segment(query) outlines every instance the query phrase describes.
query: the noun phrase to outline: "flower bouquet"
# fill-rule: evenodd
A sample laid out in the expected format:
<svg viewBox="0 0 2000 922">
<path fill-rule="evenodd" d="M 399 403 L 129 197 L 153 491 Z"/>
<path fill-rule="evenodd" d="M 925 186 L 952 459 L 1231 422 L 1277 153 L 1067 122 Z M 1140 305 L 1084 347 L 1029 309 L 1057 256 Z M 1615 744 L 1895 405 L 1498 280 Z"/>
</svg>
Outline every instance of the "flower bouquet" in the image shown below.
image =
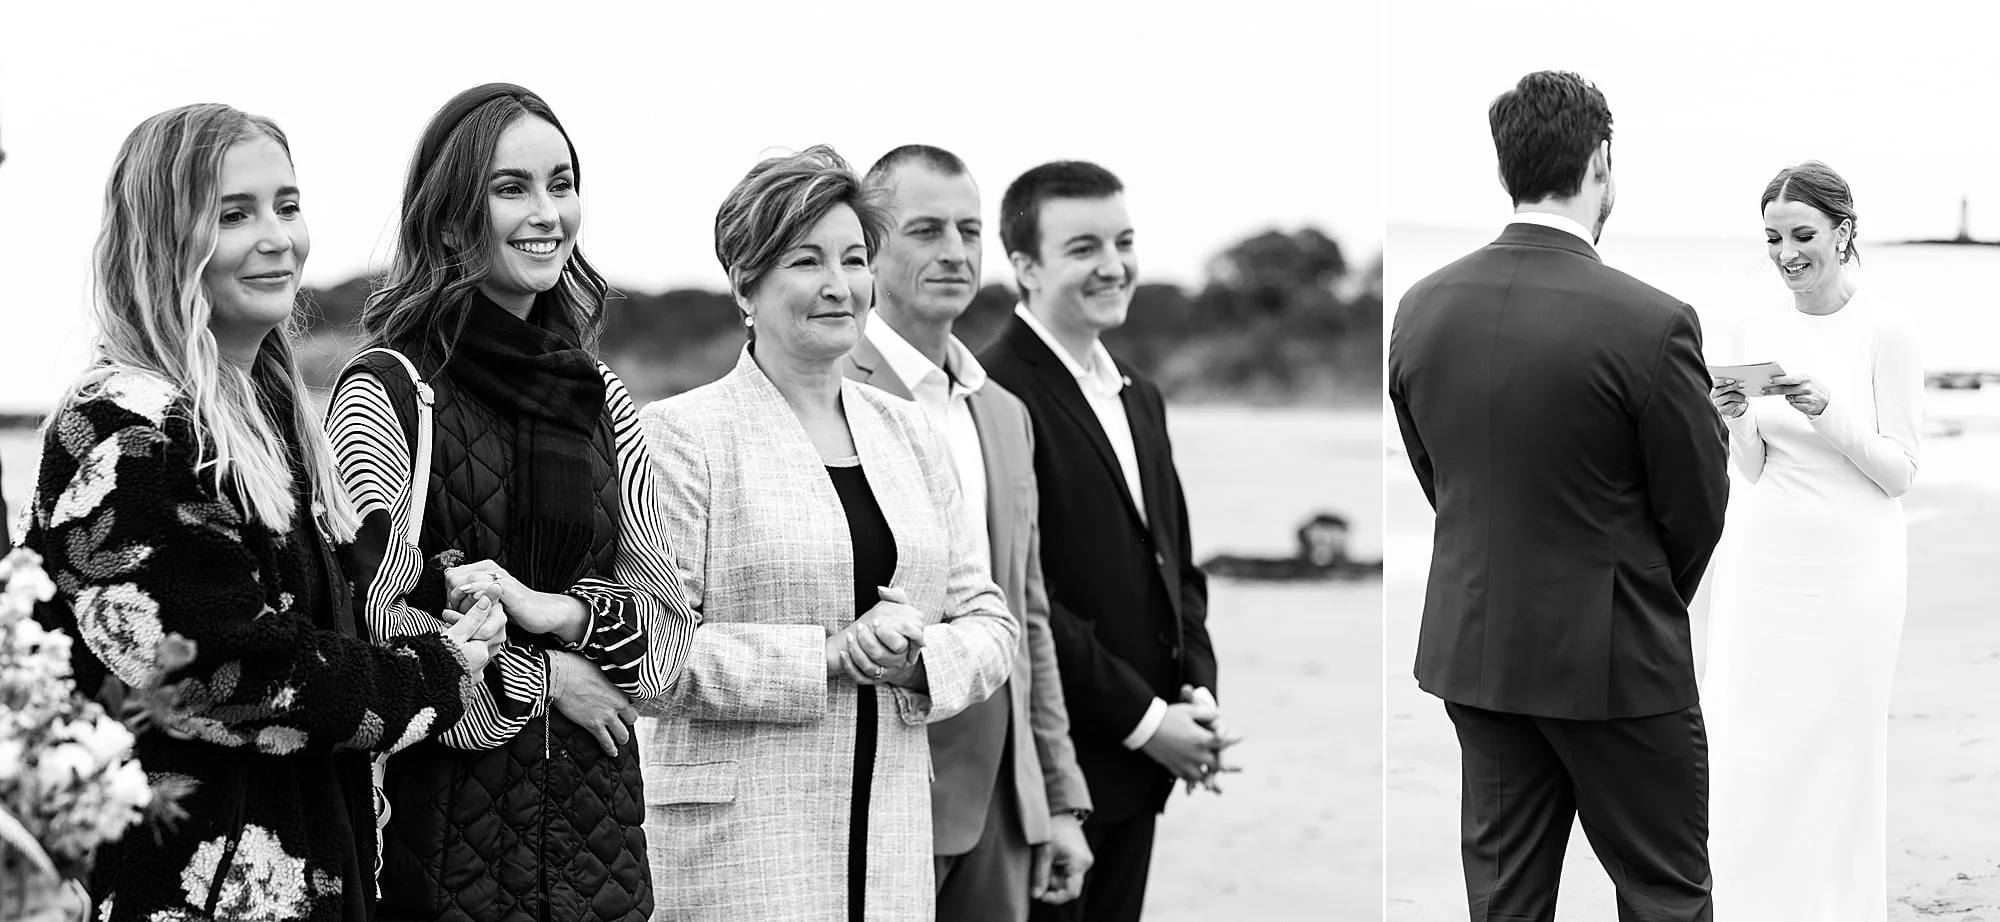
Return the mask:
<svg viewBox="0 0 2000 922">
<path fill-rule="evenodd" d="M 55 920 L 78 918 L 89 904 L 79 884 L 97 847 L 117 839 L 142 818 L 172 804 L 158 801 L 132 751 L 135 740 L 124 713 L 116 716 L 78 691 L 71 674 L 71 637 L 45 628 L 32 617 L 37 604 L 49 601 L 56 591 L 33 552 L 20 548 L 0 561 L 0 919 Z M 121 711 L 150 711 L 149 702 L 114 706 Z M 148 699 L 172 694 L 154 681 Z"/>
</svg>

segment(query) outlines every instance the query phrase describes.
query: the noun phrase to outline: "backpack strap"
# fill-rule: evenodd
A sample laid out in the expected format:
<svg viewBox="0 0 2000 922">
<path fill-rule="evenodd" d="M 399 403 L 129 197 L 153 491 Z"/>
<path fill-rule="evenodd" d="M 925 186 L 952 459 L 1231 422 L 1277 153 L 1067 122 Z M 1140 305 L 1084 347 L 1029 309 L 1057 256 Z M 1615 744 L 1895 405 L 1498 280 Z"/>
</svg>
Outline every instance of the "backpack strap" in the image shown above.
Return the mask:
<svg viewBox="0 0 2000 922">
<path fill-rule="evenodd" d="M 424 381 L 412 362 L 402 352 L 382 346 L 362 351 L 353 357 L 342 376 L 365 364 L 363 360 L 372 354 L 380 353 L 394 359 L 407 373 L 415 390 L 416 417 L 413 435 L 415 442 L 409 491 L 410 495 L 406 538 L 411 546 L 421 548 L 420 539 L 426 504 L 433 443 L 432 422 L 434 391 Z M 380 877 L 384 860 L 385 832 L 391 812 L 385 788 L 387 756 L 377 754 L 370 760 L 376 823 L 375 897 L 381 898 Z"/>
<path fill-rule="evenodd" d="M 420 538 L 427 496 L 427 488 L 432 456 L 432 421 L 434 392 L 423 379 L 410 359 L 399 351 L 384 347 L 376 347 L 362 351 L 351 360 L 350 368 L 360 364 L 362 359 L 372 354 L 380 353 L 394 359 L 408 374 L 416 393 L 416 423 L 414 429 L 414 445 L 410 491 L 411 495 L 406 538 L 413 547 L 421 547 Z"/>
</svg>

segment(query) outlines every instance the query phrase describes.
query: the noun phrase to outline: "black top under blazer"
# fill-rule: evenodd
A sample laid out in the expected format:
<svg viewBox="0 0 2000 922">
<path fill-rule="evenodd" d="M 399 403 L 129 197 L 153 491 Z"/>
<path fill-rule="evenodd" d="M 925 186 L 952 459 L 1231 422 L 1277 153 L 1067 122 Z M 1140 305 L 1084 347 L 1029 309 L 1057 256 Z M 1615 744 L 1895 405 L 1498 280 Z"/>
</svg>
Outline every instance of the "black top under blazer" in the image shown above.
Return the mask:
<svg viewBox="0 0 2000 922">
<path fill-rule="evenodd" d="M 1687 610 L 1721 533 L 1728 490 L 1726 431 L 1710 399 L 1699 320 L 1691 307 L 1602 263 L 1591 247 L 1571 233 L 1534 224 L 1511 224 L 1497 240 L 1416 283 L 1404 296 L 1393 324 L 1388 363 L 1388 390 L 1411 464 L 1437 515 L 1415 672 L 1421 688 L 1448 701 L 1496 711 L 1564 719 L 1603 720 L 1663 714 L 1691 707 L 1698 701 Z"/>
</svg>

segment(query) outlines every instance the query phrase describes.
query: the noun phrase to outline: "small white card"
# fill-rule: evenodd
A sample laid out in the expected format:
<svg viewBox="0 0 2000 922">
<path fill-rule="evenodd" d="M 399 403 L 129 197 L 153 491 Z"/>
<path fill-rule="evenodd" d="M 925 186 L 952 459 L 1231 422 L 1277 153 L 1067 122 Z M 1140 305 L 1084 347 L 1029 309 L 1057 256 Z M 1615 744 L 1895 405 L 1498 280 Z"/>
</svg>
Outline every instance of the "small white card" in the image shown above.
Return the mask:
<svg viewBox="0 0 2000 922">
<path fill-rule="evenodd" d="M 1712 381 L 1727 379 L 1740 382 L 1743 394 L 1748 397 L 1763 396 L 1774 378 L 1787 374 L 1777 362 L 1766 362 L 1746 365 L 1707 365 Z"/>
</svg>

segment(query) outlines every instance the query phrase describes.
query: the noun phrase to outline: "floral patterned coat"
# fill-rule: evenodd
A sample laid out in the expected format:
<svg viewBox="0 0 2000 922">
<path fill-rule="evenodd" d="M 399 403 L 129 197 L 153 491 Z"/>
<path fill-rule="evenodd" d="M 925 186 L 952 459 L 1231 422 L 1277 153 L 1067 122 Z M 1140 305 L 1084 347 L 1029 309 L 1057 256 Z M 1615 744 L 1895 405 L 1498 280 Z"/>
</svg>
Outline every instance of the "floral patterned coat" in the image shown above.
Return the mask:
<svg viewBox="0 0 2000 922">
<path fill-rule="evenodd" d="M 24 544 L 40 553 L 59 593 L 40 619 L 77 637 L 72 654 L 79 688 L 90 695 L 111 675 L 136 688 L 152 682 L 161 639 L 177 634 L 194 642 L 194 659 L 164 679 L 183 682 L 181 699 L 164 726 L 140 734 L 135 751 L 156 788 L 168 780 L 189 791 L 179 802 L 186 815 L 164 834 L 139 826 L 100 852 L 89 884 L 99 920 L 177 922 L 184 920 L 362 920 L 371 902 L 375 844 L 368 753 L 398 750 L 457 722 L 469 684 L 464 660 L 438 634 L 404 637 L 379 647 L 359 635 L 350 586 L 304 501 L 286 533 L 252 522 L 196 468 L 197 452 L 186 403 L 166 381 L 147 373 L 118 369 L 89 384 L 57 411 L 48 425 Z"/>
</svg>

